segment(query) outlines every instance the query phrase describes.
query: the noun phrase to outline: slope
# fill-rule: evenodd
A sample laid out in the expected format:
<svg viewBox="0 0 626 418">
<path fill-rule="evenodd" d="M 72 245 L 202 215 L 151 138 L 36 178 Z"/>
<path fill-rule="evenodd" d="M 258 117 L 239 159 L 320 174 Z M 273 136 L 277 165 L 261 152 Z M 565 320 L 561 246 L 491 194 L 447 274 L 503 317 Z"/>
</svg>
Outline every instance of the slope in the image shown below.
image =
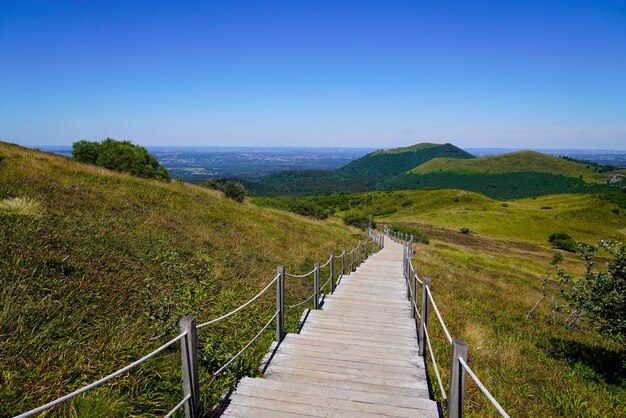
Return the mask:
<svg viewBox="0 0 626 418">
<path fill-rule="evenodd" d="M 192 185 L 141 179 L 73 162 L 61 156 L 39 152 L 0 142 L 0 203 L 19 197 L 13 206 L 0 205 L 0 416 L 9 416 L 55 398 L 107 374 L 150 351 L 178 332 L 177 319 L 188 313 L 203 321 L 218 316 L 251 297 L 273 277 L 278 263 L 297 270 L 328 256 L 329 251 L 352 245 L 359 233 L 338 223 L 314 221 L 290 214 L 225 200 L 219 193 Z M 174 347 L 121 379 L 65 404 L 51 415 L 66 416 L 163 416 L 182 396 L 178 347 Z M 204 373 L 240 349 L 273 313 L 274 298 L 265 294 L 258 304 L 236 315 L 236 320 L 207 330 L 199 335 Z M 202 391 L 206 408 L 241 374 L 254 372 L 272 337 L 269 332 L 251 354 L 233 366 L 225 376 Z M 295 284 L 287 294 L 287 303 L 298 300 L 308 289 Z M 295 309 L 288 322 L 293 326 L 298 316 Z"/>
</svg>

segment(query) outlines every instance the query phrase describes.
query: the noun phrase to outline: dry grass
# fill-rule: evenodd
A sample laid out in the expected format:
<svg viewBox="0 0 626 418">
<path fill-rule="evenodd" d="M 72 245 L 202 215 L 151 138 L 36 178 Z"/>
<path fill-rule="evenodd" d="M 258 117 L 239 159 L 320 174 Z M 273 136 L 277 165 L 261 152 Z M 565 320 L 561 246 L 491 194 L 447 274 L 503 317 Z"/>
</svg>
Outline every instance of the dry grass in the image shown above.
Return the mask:
<svg viewBox="0 0 626 418">
<path fill-rule="evenodd" d="M 15 197 L 13 198 L 7 198 L 0 201 L 0 211 L 10 214 L 18 215 L 31 216 L 41 216 L 43 209 L 40 203 L 36 200 L 31 198 L 19 197 Z"/>
</svg>

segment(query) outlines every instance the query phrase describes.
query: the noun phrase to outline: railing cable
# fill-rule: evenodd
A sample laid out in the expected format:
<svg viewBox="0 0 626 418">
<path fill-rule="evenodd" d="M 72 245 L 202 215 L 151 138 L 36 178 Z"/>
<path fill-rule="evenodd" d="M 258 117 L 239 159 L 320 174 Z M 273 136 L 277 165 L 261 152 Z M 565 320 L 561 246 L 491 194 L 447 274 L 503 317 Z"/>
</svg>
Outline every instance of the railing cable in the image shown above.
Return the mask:
<svg viewBox="0 0 626 418">
<path fill-rule="evenodd" d="M 188 394 L 169 412 L 163 417 L 166 418 L 170 418 L 187 402 L 190 398 L 191 400 L 191 396 L 192 395 Z"/>
<path fill-rule="evenodd" d="M 433 308 L 439 321 L 450 344 L 452 344 L 452 338 L 443 320 L 435 302 L 430 290 L 430 286 L 425 286 L 429 300 L 431 301 Z"/>
<path fill-rule="evenodd" d="M 281 311 L 276 311 L 263 328 L 236 354 L 232 358 L 216 371 L 214 372 L 207 378 L 199 384 L 200 388 L 209 383 L 219 374 L 224 370 L 231 364 L 249 348 L 260 336 L 271 324 Z"/>
<path fill-rule="evenodd" d="M 264 288 L 251 299 L 242 305 L 228 313 L 219 317 L 204 323 L 197 325 L 196 329 L 200 329 L 220 321 L 229 317 L 240 311 L 249 305 L 257 299 L 273 285 L 278 279 L 281 275 L 276 275 L 272 281 Z"/>
<path fill-rule="evenodd" d="M 96 381 L 64 396 L 34 409 L 14 417 L 17 418 L 26 418 L 38 414 L 78 395 L 101 385 L 118 376 L 128 371 L 161 352 L 187 335 L 186 332 L 179 335 L 138 360 Z"/>
<path fill-rule="evenodd" d="M 424 324 L 423 328 L 425 333 L 425 337 L 428 347 L 428 351 L 430 355 L 435 373 L 443 399 L 446 400 L 447 398 L 438 367 L 436 360 L 434 356 L 434 352 L 431 345 L 430 338 L 428 334 L 427 328 Z"/>
<path fill-rule="evenodd" d="M 486 388 L 482 383 L 479 378 L 475 375 L 471 369 L 467 364 L 463 358 L 459 358 L 458 360 L 461 365 L 465 370 L 472 378 L 479 388 L 497 410 L 501 416 L 506 418 L 510 418 L 506 411 L 502 407 Z"/>
</svg>

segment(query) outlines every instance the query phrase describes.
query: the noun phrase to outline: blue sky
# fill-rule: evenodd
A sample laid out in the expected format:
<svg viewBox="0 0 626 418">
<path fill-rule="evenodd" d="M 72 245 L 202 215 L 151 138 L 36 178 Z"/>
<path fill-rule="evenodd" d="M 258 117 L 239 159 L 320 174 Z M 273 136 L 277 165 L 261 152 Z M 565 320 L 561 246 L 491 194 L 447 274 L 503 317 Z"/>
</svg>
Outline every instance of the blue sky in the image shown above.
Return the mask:
<svg viewBox="0 0 626 418">
<path fill-rule="evenodd" d="M 26 145 L 70 144 L 78 139 L 126 138 L 143 145 L 361 146 L 387 148 L 421 142 L 451 142 L 462 147 L 595 148 L 626 149 L 626 3 L 606 1 L 365 1 L 170 1 L 38 1 L 0 0 L 0 139 Z"/>
</svg>

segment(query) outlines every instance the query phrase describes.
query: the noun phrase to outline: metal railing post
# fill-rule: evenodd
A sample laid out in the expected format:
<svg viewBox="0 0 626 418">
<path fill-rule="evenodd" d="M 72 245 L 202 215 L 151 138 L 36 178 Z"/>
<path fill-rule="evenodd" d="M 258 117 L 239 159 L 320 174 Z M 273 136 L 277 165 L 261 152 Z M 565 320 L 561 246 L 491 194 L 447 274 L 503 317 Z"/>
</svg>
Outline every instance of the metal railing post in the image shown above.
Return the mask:
<svg viewBox="0 0 626 418">
<path fill-rule="evenodd" d="M 331 290 L 331 294 L 335 292 L 336 285 L 334 277 L 334 259 L 335 261 L 334 251 L 331 251 L 330 256 L 330 280 Z"/>
<path fill-rule="evenodd" d="M 428 329 L 428 311 L 429 313 L 427 287 L 430 286 L 431 279 L 426 275 L 422 280 L 422 292 L 421 315 L 421 319 L 419 325 L 419 355 L 424 357 L 426 344 L 425 337 L 425 328 Z"/>
<path fill-rule="evenodd" d="M 357 265 L 361 264 L 360 263 L 361 257 L 361 243 L 359 240 L 357 247 Z"/>
<path fill-rule="evenodd" d="M 345 275 L 346 259 L 346 252 L 344 248 L 342 255 L 342 276 Z"/>
<path fill-rule="evenodd" d="M 197 344 L 196 327 L 195 318 L 190 316 L 184 316 L 179 322 L 181 333 L 187 332 L 187 335 L 181 339 L 181 353 L 183 382 L 184 396 L 190 396 L 189 400 L 184 404 L 186 418 L 199 418 L 201 412 L 200 407 L 198 369 Z"/>
<path fill-rule="evenodd" d="M 366 237 L 365 241 L 364 252 L 364 260 L 368 258 L 368 240 Z"/>
<path fill-rule="evenodd" d="M 278 265 L 277 270 L 278 276 L 276 288 L 276 309 L 278 313 L 276 320 L 276 339 L 279 344 L 282 341 L 285 335 L 284 327 L 285 311 L 284 301 L 285 281 L 285 265 Z"/>
<path fill-rule="evenodd" d="M 353 248 L 351 252 L 351 272 L 354 272 L 355 270 L 355 248 Z"/>
<path fill-rule="evenodd" d="M 319 263 L 316 262 L 314 265 L 314 309 L 319 309 L 319 295 L 320 291 L 319 274 L 320 270 Z"/>
<path fill-rule="evenodd" d="M 407 253 L 405 248 L 403 251 L 403 273 L 406 285 L 406 296 L 407 300 L 410 300 L 410 291 L 411 293 L 408 271 L 408 267 L 409 263 Z"/>
<path fill-rule="evenodd" d="M 468 348 L 467 343 L 463 340 L 453 340 L 452 344 L 451 363 L 448 402 L 448 418 L 462 418 L 464 414 L 464 397 L 466 378 L 466 373 L 459 361 L 460 358 L 467 362 L 467 358 Z"/>
</svg>

